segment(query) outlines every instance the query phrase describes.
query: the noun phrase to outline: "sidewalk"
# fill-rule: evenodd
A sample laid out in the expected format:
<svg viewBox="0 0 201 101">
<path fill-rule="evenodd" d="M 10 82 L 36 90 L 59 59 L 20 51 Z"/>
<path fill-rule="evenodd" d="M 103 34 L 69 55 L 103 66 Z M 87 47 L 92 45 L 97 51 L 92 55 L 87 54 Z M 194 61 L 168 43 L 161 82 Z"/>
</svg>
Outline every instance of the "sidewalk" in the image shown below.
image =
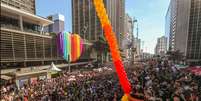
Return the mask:
<svg viewBox="0 0 201 101">
<path fill-rule="evenodd" d="M 22 73 L 34 72 L 44 70 L 49 68 L 50 66 L 51 65 L 46 65 L 44 66 L 36 66 L 24 68 L 20 68 L 20 71 L 17 72 Z M 1 71 L 1 75 L 3 74 L 14 73 L 12 72 L 16 73 L 17 71 L 17 69 L 2 69 Z M 71 66 L 80 65 L 84 65 L 89 63 L 87 62 L 81 62 L 77 63 L 71 63 L 70 66 Z M 54 65 L 59 68 L 64 68 L 69 66 L 68 64 L 57 64 L 59 65 Z"/>
</svg>

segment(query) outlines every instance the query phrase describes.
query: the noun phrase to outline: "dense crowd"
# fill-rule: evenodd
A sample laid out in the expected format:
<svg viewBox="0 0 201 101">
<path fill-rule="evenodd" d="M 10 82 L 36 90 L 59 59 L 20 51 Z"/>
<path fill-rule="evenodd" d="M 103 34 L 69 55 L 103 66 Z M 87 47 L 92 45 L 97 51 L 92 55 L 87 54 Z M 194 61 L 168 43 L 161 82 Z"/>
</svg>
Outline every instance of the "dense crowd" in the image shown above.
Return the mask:
<svg viewBox="0 0 201 101">
<path fill-rule="evenodd" d="M 76 72 L 70 74 L 64 71 L 59 77 L 46 80 L 40 81 L 34 84 L 24 85 L 21 89 L 17 89 L 16 85 L 4 86 L 1 87 L 1 101 L 119 101 L 123 95 L 123 92 L 121 88 L 115 71 L 108 69 L 101 71 L 96 71 L 90 70 L 92 71 Z M 129 68 L 126 68 L 127 75 L 132 85 L 132 89 L 131 96 L 134 98 L 140 99 L 144 101 L 201 101 L 201 81 L 200 77 L 198 77 L 189 73 L 181 71 L 173 65 L 166 61 L 157 61 L 151 60 L 143 65 L 139 65 L 134 67 L 130 66 Z M 113 68 L 112 64 L 106 67 Z"/>
</svg>

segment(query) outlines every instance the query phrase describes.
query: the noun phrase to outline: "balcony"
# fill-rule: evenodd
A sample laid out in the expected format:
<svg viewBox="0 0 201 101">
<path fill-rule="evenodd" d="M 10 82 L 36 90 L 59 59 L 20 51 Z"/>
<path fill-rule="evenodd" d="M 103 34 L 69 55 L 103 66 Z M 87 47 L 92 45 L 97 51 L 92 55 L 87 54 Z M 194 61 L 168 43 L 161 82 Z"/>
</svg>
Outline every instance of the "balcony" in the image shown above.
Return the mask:
<svg viewBox="0 0 201 101">
<path fill-rule="evenodd" d="M 40 34 L 40 31 L 30 29 L 24 28 L 23 31 L 31 33 Z"/>
<path fill-rule="evenodd" d="M 36 22 L 41 25 L 46 26 L 53 23 L 53 22 L 49 20 L 39 16 L 29 13 L 26 12 L 22 10 L 14 8 L 15 7 L 11 7 L 7 5 L 1 3 L 1 15 L 3 11 L 4 12 L 7 14 L 9 11 L 9 14 L 15 15 L 15 17 L 20 16 L 24 19 L 25 18 L 30 20 L 28 21 L 32 21 Z"/>
<path fill-rule="evenodd" d="M 21 31 L 20 26 L 18 26 L 10 24 L 1 24 L 2 29 L 3 28 L 16 30 Z M 25 32 L 33 33 L 38 34 L 40 34 L 40 31 L 31 29 L 25 27 L 23 30 Z M 47 34 L 46 33 L 46 35 L 47 35 Z"/>
<path fill-rule="evenodd" d="M 10 24 L 1 24 L 1 27 L 4 28 L 17 30 L 20 30 L 20 28 L 21 27 Z"/>
<path fill-rule="evenodd" d="M 46 19 L 35 15 L 30 13 L 25 12 L 22 10 L 17 9 L 4 4 L 1 4 L 1 11 L 0 22 L 2 29 L 16 31 L 27 32 L 27 34 L 31 34 L 44 35 L 49 36 L 49 33 L 45 33 L 42 29 L 46 26 L 53 23 L 52 21 Z"/>
<path fill-rule="evenodd" d="M 33 33 L 40 34 L 40 29 L 42 28 L 38 25 L 26 22 L 23 21 L 22 26 L 24 28 L 20 28 L 20 20 L 15 18 L 10 17 L 2 15 L 1 16 L 0 18 L 2 19 L 0 20 L 1 26 L 2 28 L 11 29 L 21 31 L 19 30 L 23 29 L 23 31 Z"/>
<path fill-rule="evenodd" d="M 41 32 L 38 30 L 33 30 L 28 28 L 24 28 L 23 31 L 23 32 L 27 32 L 30 33 L 43 35 L 48 36 L 50 36 L 50 34 L 46 32 L 39 33 Z M 1 24 L 1 28 L 14 30 L 21 31 L 20 27 L 15 25 L 9 24 Z"/>
</svg>

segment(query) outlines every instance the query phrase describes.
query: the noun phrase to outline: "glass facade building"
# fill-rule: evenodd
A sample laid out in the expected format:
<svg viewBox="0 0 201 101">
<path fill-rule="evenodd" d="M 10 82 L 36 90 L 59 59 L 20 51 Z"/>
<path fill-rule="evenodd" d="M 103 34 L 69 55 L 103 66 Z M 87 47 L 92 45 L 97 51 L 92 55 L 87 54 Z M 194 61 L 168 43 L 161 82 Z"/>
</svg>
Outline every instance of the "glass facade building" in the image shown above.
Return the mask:
<svg viewBox="0 0 201 101">
<path fill-rule="evenodd" d="M 76 33 L 81 35 L 81 37 L 92 42 L 98 40 L 99 35 L 100 36 L 103 36 L 103 31 L 101 27 L 101 25 L 96 13 L 92 0 L 72 0 L 72 25 L 73 33 Z M 113 29 L 116 34 L 119 43 L 119 47 L 121 44 L 121 38 L 120 33 L 124 33 L 124 25 L 125 7 L 125 0 L 104 0 L 105 7 L 109 18 L 113 27 Z"/>
<path fill-rule="evenodd" d="M 169 43 L 170 37 L 170 30 L 171 24 L 170 26 L 171 22 L 169 21 L 171 21 L 170 17 L 171 19 L 171 12 L 170 14 L 171 11 L 170 10 L 172 9 L 168 8 L 168 10 L 166 14 L 165 21 L 166 22 L 165 25 L 165 37 L 167 37 L 167 49 L 170 49 L 169 45 L 170 41 Z"/>
<path fill-rule="evenodd" d="M 198 61 L 201 65 L 201 0 L 191 0 L 190 6 L 191 5 L 190 11 L 189 28 L 188 32 L 188 36 L 187 47 L 188 45 L 187 52 L 187 58 L 191 59 L 189 61 L 195 62 Z"/>
<path fill-rule="evenodd" d="M 91 44 L 96 41 L 105 34 L 102 33 L 104 33 L 102 28 L 98 17 L 95 10 L 92 0 L 72 0 L 72 32 L 80 35 L 83 39 Z M 103 0 L 107 13 L 113 27 L 113 31 L 115 32 L 120 49 L 121 48 L 122 38 L 122 33 L 124 33 L 124 25 L 125 7 L 125 0 Z M 108 56 L 104 55 L 99 56 L 99 55 L 96 50 L 95 50 L 88 44 L 86 44 L 84 49 L 85 53 L 81 56 L 81 59 L 85 60 L 92 59 L 98 59 L 98 57 L 102 58 L 100 60 L 108 61 Z"/>
<path fill-rule="evenodd" d="M 184 54 L 186 57 L 188 63 L 192 64 L 201 65 L 201 15 L 201 0 L 171 0 L 166 16 L 166 35 L 169 36 L 169 46 L 171 51 L 179 50 L 184 53 Z"/>
</svg>

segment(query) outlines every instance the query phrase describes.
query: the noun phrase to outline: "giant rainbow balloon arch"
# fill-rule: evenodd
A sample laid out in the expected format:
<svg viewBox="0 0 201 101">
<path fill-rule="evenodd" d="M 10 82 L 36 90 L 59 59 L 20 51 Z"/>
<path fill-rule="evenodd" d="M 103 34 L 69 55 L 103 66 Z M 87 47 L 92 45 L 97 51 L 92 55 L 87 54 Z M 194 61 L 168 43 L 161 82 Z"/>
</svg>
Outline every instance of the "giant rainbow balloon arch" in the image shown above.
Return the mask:
<svg viewBox="0 0 201 101">
<path fill-rule="evenodd" d="M 71 34 L 67 32 L 61 32 L 57 34 L 57 49 L 61 57 L 62 55 L 63 57 L 66 61 L 73 62 L 74 62 L 79 59 L 79 58 L 83 52 L 84 45 L 83 44 L 83 39 L 81 39 L 81 37 L 77 34 Z"/>
</svg>

